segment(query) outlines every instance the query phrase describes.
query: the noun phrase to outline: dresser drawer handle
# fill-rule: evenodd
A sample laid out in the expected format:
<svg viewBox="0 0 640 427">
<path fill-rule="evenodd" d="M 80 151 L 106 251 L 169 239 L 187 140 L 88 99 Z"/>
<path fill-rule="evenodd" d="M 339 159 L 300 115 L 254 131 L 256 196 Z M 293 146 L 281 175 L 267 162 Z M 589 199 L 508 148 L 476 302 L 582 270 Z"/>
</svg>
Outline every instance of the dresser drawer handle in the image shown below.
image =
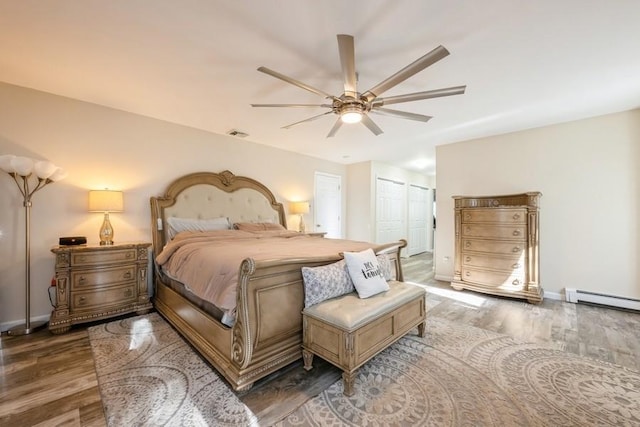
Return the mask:
<svg viewBox="0 0 640 427">
<path fill-rule="evenodd" d="M 470 262 L 471 261 L 471 257 L 466 257 L 465 260 L 466 262 Z"/>
<path fill-rule="evenodd" d="M 514 230 L 513 232 L 513 236 L 519 236 L 521 234 L 520 230 Z"/>
<path fill-rule="evenodd" d="M 520 283 L 519 279 L 515 279 L 515 281 L 514 279 L 512 283 L 515 287 L 516 286 L 520 285 Z"/>
<path fill-rule="evenodd" d="M 78 280 L 78 284 L 82 285 L 85 284 L 86 280 L 86 277 L 84 276 L 80 276 Z"/>
<path fill-rule="evenodd" d="M 512 265 L 513 270 L 514 269 L 517 269 L 521 267 L 521 264 L 520 263 L 516 263 Z"/>
<path fill-rule="evenodd" d="M 521 251 L 520 247 L 517 246 L 513 248 L 512 251 L 512 252 L 516 253 Z"/>
<path fill-rule="evenodd" d="M 517 213 L 513 215 L 513 219 L 516 220 L 520 219 L 520 215 L 521 214 Z"/>
<path fill-rule="evenodd" d="M 132 273 L 130 271 L 126 271 L 128 272 L 124 273 L 123 278 L 126 279 L 131 279 L 132 277 Z"/>
<path fill-rule="evenodd" d="M 132 296 L 132 292 L 131 289 L 126 289 L 124 292 L 124 296 L 126 297 L 130 297 Z"/>
<path fill-rule="evenodd" d="M 133 257 L 133 253 L 129 252 L 127 252 L 125 257 L 128 259 L 132 258 Z"/>
<path fill-rule="evenodd" d="M 467 248 L 470 248 L 471 246 L 471 242 L 467 241 L 465 244 L 466 249 Z"/>
<path fill-rule="evenodd" d="M 467 214 L 465 214 L 464 218 L 465 220 L 469 220 L 471 219 L 471 215 Z"/>
<path fill-rule="evenodd" d="M 465 232 L 468 233 L 472 230 L 471 229 L 470 227 L 465 227 Z"/>
<path fill-rule="evenodd" d="M 87 300 L 86 302 L 86 297 L 82 296 L 79 299 L 78 303 L 79 305 L 83 305 L 86 304 Z"/>
<path fill-rule="evenodd" d="M 471 274 L 468 270 L 465 274 L 467 277 L 471 276 Z"/>
<path fill-rule="evenodd" d="M 84 256 L 80 256 L 79 258 L 78 256 L 78 261 L 80 262 L 84 262 L 86 261 L 86 257 Z"/>
</svg>

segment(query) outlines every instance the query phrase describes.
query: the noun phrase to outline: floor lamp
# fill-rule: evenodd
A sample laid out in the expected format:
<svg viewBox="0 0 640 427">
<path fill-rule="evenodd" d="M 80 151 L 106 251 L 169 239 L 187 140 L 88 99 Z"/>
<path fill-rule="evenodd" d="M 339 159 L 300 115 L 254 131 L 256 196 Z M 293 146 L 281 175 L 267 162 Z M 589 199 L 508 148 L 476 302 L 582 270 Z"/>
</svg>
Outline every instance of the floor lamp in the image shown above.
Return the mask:
<svg viewBox="0 0 640 427">
<path fill-rule="evenodd" d="M 23 205 L 25 209 L 25 254 L 26 258 L 25 275 L 25 324 L 14 327 L 7 331 L 8 335 L 25 335 L 30 334 L 43 327 L 47 322 L 31 322 L 30 309 L 30 216 L 32 203 L 31 199 L 34 193 L 51 183 L 62 179 L 66 176 L 66 172 L 62 169 L 47 161 L 35 161 L 30 158 L 11 155 L 0 155 L 0 169 L 9 174 L 13 178 L 23 197 Z M 35 175 L 37 182 L 31 178 Z M 35 187 L 31 186 L 35 183 Z"/>
</svg>

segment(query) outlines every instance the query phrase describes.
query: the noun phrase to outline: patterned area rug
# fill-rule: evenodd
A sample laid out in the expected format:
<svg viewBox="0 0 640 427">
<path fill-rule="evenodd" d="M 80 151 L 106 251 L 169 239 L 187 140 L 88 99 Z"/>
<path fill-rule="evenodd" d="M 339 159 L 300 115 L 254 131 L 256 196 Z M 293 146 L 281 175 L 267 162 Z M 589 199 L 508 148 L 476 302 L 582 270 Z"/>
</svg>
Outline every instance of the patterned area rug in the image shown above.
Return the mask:
<svg viewBox="0 0 640 427">
<path fill-rule="evenodd" d="M 271 410 L 277 417 L 263 420 L 221 379 L 156 313 L 91 327 L 89 333 L 95 357 L 99 384 L 109 425 L 236 426 L 264 425 L 293 426 L 403 426 L 499 426 L 640 425 L 640 374 L 621 367 L 532 344 L 523 343 L 506 336 L 433 317 L 428 318 L 427 335 L 424 340 L 411 333 L 381 353 L 360 369 L 355 384 L 355 395 L 347 399 L 342 394 L 342 381 L 336 381 L 316 396 L 300 400 L 296 409 L 284 402 L 275 403 Z M 271 381 L 261 385 L 261 393 L 273 385 Z"/>
</svg>

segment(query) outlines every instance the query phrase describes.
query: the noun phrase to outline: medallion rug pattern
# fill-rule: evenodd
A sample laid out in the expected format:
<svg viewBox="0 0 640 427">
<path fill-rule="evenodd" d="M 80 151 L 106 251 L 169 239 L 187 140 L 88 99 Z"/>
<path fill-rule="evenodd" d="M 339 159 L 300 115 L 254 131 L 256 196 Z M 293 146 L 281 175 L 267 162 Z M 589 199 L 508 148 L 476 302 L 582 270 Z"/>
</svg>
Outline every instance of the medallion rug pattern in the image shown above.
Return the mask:
<svg viewBox="0 0 640 427">
<path fill-rule="evenodd" d="M 279 419 L 266 421 L 258 418 L 242 400 L 211 367 L 198 356 L 159 315 L 153 313 L 92 327 L 89 332 L 98 374 L 98 380 L 109 425 L 234 426 L 268 425 L 289 426 L 456 426 L 460 425 L 487 426 L 547 426 L 640 425 L 640 373 L 628 369 L 538 345 L 520 342 L 508 336 L 451 322 L 435 317 L 428 317 L 426 338 L 420 338 L 411 333 L 375 357 L 358 371 L 354 397 L 343 397 L 341 380 L 335 382 L 294 410 L 283 410 Z"/>
</svg>

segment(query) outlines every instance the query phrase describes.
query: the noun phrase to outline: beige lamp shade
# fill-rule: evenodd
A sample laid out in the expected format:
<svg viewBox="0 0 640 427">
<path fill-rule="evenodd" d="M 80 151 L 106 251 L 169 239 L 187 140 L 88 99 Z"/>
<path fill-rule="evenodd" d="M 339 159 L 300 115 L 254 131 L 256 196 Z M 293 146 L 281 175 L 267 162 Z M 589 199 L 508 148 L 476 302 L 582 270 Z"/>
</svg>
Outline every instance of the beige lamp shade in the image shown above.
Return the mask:
<svg viewBox="0 0 640 427">
<path fill-rule="evenodd" d="M 302 201 L 300 202 L 292 202 L 290 205 L 290 213 L 293 214 L 305 214 L 309 213 L 309 202 L 307 201 Z"/>
<path fill-rule="evenodd" d="M 91 190 L 89 193 L 89 212 L 122 212 L 124 207 L 123 198 L 123 192 L 110 190 Z"/>
</svg>

